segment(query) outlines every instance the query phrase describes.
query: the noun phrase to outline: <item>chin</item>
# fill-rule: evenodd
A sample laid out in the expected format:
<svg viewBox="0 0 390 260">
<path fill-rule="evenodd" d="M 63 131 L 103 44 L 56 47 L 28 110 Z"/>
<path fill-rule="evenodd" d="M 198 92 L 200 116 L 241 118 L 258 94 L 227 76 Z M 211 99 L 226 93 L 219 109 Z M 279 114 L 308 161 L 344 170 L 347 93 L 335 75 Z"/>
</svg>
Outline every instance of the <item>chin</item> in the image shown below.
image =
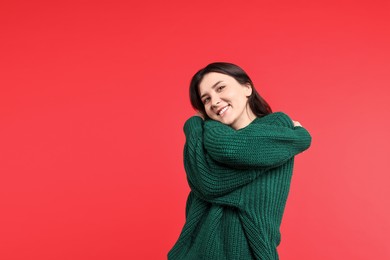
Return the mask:
<svg viewBox="0 0 390 260">
<path fill-rule="evenodd" d="M 224 124 L 229 126 L 233 124 L 233 121 L 231 120 L 217 120 Z"/>
<path fill-rule="evenodd" d="M 221 122 L 223 124 L 230 126 L 232 123 L 233 125 L 233 120 L 226 118 L 222 118 L 218 117 L 214 118 L 211 117 L 209 118 L 215 121 Z"/>
</svg>

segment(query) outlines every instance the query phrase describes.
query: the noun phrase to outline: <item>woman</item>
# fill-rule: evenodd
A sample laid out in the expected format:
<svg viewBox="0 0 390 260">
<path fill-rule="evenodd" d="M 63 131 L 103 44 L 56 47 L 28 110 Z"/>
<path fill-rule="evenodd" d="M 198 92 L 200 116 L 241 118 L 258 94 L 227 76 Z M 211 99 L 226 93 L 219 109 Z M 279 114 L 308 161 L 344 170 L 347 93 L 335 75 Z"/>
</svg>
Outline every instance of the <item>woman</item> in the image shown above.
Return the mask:
<svg viewBox="0 0 390 260">
<path fill-rule="evenodd" d="M 193 260 L 206 259 L 210 260 L 229 259 L 278 259 L 277 248 L 280 242 L 280 226 L 289 190 L 293 167 L 294 156 L 308 148 L 311 142 L 311 136 L 298 122 L 294 122 L 285 114 L 280 112 L 272 113 L 270 106 L 256 91 L 250 78 L 240 67 L 229 63 L 212 63 L 196 73 L 192 79 L 190 86 L 190 97 L 192 105 L 201 114 L 187 120 L 184 126 L 186 141 L 184 149 L 184 163 L 188 181 L 191 191 L 188 197 L 186 207 L 186 222 L 178 240 L 168 254 L 168 259 Z"/>
</svg>

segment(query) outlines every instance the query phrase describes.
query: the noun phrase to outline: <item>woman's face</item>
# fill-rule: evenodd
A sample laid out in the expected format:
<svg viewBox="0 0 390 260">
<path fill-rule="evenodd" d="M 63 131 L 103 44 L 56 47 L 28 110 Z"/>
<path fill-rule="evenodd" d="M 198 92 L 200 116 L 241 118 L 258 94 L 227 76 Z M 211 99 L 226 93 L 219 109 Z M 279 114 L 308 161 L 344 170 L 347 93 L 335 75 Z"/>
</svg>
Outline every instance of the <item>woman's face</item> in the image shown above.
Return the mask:
<svg viewBox="0 0 390 260">
<path fill-rule="evenodd" d="M 243 85 L 238 82 L 232 77 L 221 73 L 212 72 L 205 75 L 199 85 L 199 93 L 207 114 L 212 119 L 218 121 L 224 124 L 228 125 L 237 130 L 246 126 L 256 118 L 256 117 L 250 108 L 248 102 L 248 98 L 252 92 L 252 87 L 248 84 Z"/>
</svg>

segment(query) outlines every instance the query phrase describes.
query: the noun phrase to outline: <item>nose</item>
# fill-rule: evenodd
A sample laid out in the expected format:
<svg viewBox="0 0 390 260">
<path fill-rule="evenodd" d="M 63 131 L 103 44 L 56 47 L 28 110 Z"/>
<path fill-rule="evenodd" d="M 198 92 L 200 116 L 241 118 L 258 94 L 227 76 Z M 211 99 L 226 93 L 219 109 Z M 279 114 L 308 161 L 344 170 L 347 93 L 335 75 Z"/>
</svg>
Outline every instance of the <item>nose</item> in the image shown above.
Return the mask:
<svg viewBox="0 0 390 260">
<path fill-rule="evenodd" d="M 218 97 L 214 97 L 216 98 L 213 98 L 212 102 L 212 106 L 215 107 L 217 107 L 220 103 L 220 99 Z"/>
</svg>

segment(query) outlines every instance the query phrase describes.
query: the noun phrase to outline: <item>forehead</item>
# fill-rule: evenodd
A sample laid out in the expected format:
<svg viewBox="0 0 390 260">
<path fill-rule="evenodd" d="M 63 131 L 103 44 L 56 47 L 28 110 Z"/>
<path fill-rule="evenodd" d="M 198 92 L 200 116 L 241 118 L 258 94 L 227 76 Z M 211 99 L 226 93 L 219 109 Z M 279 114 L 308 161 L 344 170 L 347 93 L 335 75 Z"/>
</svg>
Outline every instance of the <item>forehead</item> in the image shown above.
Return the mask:
<svg viewBox="0 0 390 260">
<path fill-rule="evenodd" d="M 234 78 L 228 75 L 220 73 L 215 72 L 211 72 L 204 75 L 204 76 L 199 85 L 199 92 L 201 93 L 209 91 L 217 82 L 230 82 L 235 80 Z"/>
</svg>

